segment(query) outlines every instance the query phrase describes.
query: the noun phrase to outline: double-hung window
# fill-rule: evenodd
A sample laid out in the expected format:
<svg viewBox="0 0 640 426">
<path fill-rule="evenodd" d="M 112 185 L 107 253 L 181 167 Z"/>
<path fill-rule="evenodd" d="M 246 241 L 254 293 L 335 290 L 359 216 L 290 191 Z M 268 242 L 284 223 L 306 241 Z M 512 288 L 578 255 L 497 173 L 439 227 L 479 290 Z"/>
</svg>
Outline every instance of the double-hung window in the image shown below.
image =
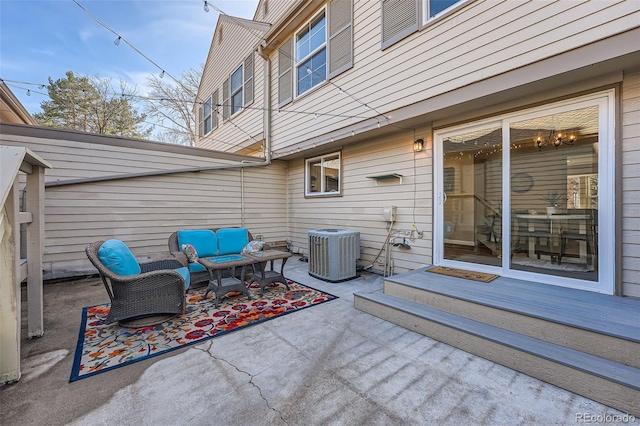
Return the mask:
<svg viewBox="0 0 640 426">
<path fill-rule="evenodd" d="M 254 101 L 254 57 L 252 52 L 244 60 L 223 83 L 222 92 L 222 116 L 224 122 Z"/>
<path fill-rule="evenodd" d="M 306 160 L 305 175 L 305 196 L 335 195 L 341 195 L 341 159 L 340 152 L 337 152 L 312 158 Z"/>
<path fill-rule="evenodd" d="M 200 108 L 200 123 L 199 136 L 202 137 L 209 133 L 212 129 L 212 100 L 210 96 L 203 104 Z"/>
<path fill-rule="evenodd" d="M 326 12 L 323 10 L 305 25 L 295 36 L 295 56 L 296 78 L 296 96 L 299 96 L 326 80 L 327 66 L 327 53 L 326 44 L 327 40 L 326 27 Z"/>
<path fill-rule="evenodd" d="M 233 73 L 230 80 L 231 88 L 231 115 L 232 115 L 241 110 L 244 104 L 243 99 L 243 67 L 241 64 Z"/>
<path fill-rule="evenodd" d="M 323 82 L 329 80 L 353 67 L 353 0 L 329 0 L 326 6 L 282 43 L 278 49 L 278 107 L 285 105 L 319 85 Z"/>
</svg>

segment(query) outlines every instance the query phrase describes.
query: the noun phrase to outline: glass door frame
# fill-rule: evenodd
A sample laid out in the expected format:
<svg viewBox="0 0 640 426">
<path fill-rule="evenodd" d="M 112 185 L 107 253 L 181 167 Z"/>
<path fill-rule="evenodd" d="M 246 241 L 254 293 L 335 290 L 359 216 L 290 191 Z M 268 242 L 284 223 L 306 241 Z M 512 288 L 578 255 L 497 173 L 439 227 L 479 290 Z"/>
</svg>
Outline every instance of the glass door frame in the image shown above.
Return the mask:
<svg viewBox="0 0 640 426">
<path fill-rule="evenodd" d="M 434 192 L 433 207 L 433 264 L 497 274 L 507 277 L 608 294 L 615 293 L 615 164 L 616 143 L 615 138 L 615 89 L 608 90 L 497 116 L 485 120 L 434 130 L 433 145 L 434 158 L 433 176 Z M 498 267 L 447 259 L 444 258 L 444 201 L 445 201 L 443 168 L 444 162 L 443 141 L 449 136 L 485 127 L 502 126 L 502 182 L 502 211 L 510 215 L 511 194 L 510 179 L 511 174 L 510 153 L 510 123 L 537 117 L 587 107 L 598 106 L 598 230 L 598 277 L 597 282 L 517 270 L 510 268 L 510 256 L 502 256 L 502 265 Z M 505 215 L 502 222 L 502 253 L 511 253 L 511 222 Z"/>
</svg>

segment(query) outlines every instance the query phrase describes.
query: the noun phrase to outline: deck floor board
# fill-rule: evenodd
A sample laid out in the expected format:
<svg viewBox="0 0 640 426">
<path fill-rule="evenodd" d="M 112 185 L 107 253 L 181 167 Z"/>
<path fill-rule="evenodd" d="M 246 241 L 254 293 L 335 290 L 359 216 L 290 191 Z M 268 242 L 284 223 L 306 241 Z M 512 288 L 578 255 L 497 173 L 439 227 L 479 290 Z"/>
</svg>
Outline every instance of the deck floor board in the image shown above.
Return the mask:
<svg viewBox="0 0 640 426">
<path fill-rule="evenodd" d="M 427 267 L 385 278 L 389 281 L 445 295 L 495 308 L 555 322 L 633 341 L 640 342 L 640 299 L 607 295 L 581 290 L 573 289 L 504 277 L 499 277 L 489 283 L 485 283 L 424 272 Z"/>
</svg>

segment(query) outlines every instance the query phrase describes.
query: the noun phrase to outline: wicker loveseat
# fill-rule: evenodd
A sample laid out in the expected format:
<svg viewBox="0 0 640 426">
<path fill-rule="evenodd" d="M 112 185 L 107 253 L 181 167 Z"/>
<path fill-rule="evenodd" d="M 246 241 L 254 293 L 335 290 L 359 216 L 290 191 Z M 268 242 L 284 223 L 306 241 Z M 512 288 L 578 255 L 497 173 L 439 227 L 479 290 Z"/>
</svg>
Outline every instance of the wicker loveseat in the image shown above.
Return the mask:
<svg viewBox="0 0 640 426">
<path fill-rule="evenodd" d="M 184 266 L 189 267 L 191 284 L 195 284 L 209 281 L 209 276 L 207 271 L 203 266 L 198 263 L 189 262 L 187 256 L 182 252 L 181 248 L 182 244 L 191 244 L 195 246 L 199 256 L 203 257 L 214 256 L 220 254 L 240 254 L 242 248 L 254 239 L 252 235 L 246 228 L 212 228 L 214 229 L 180 230 L 171 234 L 168 240 L 168 247 L 171 254 Z M 202 237 L 203 231 L 209 231 L 212 239 L 218 239 L 222 236 L 220 244 L 237 248 L 233 253 L 227 250 L 212 252 L 212 247 L 217 247 L 218 242 L 211 241 L 210 247 L 204 247 L 193 239 L 193 237 Z M 200 235 L 194 235 L 192 231 L 196 231 Z M 267 249 L 268 245 L 263 248 Z"/>
<path fill-rule="evenodd" d="M 98 271 L 111 301 L 111 305 L 106 323 L 117 322 L 124 327 L 141 327 L 159 323 L 176 315 L 184 313 L 186 305 L 185 292 L 190 280 L 188 270 L 174 258 L 169 258 L 142 263 L 138 262 L 125 244 L 117 239 L 91 243 L 85 248 L 86 255 Z"/>
</svg>

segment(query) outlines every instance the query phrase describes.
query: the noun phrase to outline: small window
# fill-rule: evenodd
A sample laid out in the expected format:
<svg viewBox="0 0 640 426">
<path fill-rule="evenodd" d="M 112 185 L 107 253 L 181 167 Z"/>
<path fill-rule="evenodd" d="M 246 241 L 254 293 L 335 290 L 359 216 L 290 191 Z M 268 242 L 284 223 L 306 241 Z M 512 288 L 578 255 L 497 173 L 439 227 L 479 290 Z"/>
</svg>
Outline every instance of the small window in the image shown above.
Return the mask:
<svg viewBox="0 0 640 426">
<path fill-rule="evenodd" d="M 306 160 L 306 168 L 305 177 L 306 185 L 305 196 L 332 195 L 341 195 L 341 163 L 340 152 L 337 152 Z"/>
<path fill-rule="evenodd" d="M 206 102 L 204 103 L 203 108 L 204 131 L 205 135 L 211 131 L 212 129 L 212 117 L 211 98 L 208 98 Z"/>
<path fill-rule="evenodd" d="M 326 65 L 327 61 L 326 54 L 326 17 L 324 9 L 304 26 L 295 36 L 296 89 L 296 97 L 301 95 L 322 82 L 326 80 Z"/>
<path fill-rule="evenodd" d="M 423 4 L 423 24 L 440 14 L 446 10 L 450 9 L 455 4 L 462 2 L 466 0 L 422 0 Z"/>
<path fill-rule="evenodd" d="M 243 66 L 241 65 L 231 76 L 231 115 L 232 115 L 241 110 L 244 104 L 243 99 Z"/>
</svg>

